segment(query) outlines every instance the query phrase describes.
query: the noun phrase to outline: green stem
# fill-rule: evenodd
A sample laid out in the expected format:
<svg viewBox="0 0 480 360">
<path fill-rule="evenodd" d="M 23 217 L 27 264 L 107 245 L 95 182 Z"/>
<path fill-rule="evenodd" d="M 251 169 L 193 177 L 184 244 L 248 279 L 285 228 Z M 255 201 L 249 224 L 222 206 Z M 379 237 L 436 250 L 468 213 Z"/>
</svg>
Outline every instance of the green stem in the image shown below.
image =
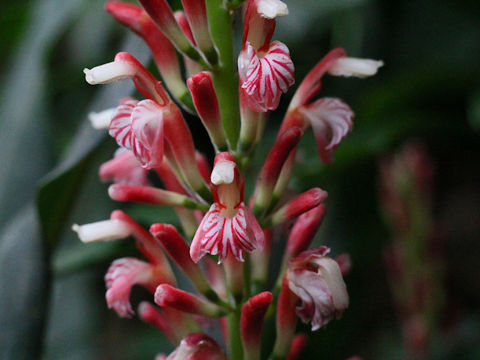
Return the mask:
<svg viewBox="0 0 480 360">
<path fill-rule="evenodd" d="M 236 149 L 239 135 L 240 125 L 240 118 L 238 96 L 238 78 L 235 70 L 235 66 L 233 46 L 233 31 L 231 15 L 228 10 L 223 6 L 223 0 L 207 0 L 206 3 L 211 35 L 218 51 L 220 58 L 220 64 L 212 68 L 212 75 L 220 110 L 223 126 L 229 143 L 230 149 Z"/>
<path fill-rule="evenodd" d="M 240 317 L 241 315 L 239 307 L 237 310 L 231 313 L 227 317 L 227 323 L 229 338 L 229 350 L 230 354 L 229 359 L 232 360 L 243 360 L 243 350 L 241 337 L 240 330 Z"/>
</svg>

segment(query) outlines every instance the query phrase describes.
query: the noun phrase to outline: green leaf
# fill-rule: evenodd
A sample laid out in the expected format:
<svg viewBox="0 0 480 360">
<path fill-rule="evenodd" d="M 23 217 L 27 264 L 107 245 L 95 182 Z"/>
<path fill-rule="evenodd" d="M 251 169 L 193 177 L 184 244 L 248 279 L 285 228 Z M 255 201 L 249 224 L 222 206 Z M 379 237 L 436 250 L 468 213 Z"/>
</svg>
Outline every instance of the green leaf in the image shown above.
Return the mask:
<svg viewBox="0 0 480 360">
<path fill-rule="evenodd" d="M 47 261 L 47 255 L 44 249 L 34 205 L 29 205 L 21 210 L 16 217 L 10 220 L 4 230 L 0 235 L 0 290 L 0 333 L 0 359 L 29 359 L 40 358 L 42 342 L 42 332 L 45 320 L 45 310 L 48 304 L 49 276 Z"/>
</svg>

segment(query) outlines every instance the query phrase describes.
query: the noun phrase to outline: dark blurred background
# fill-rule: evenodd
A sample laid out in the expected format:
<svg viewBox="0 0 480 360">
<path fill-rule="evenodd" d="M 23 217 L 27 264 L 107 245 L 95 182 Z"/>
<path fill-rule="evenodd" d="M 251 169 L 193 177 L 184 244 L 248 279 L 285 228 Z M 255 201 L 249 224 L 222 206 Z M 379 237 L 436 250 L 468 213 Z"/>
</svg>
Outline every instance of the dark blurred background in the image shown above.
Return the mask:
<svg viewBox="0 0 480 360">
<path fill-rule="evenodd" d="M 477 1 L 429 0 L 403 1 L 337 0 L 286 0 L 291 15 L 279 20 L 275 37 L 289 46 L 296 69 L 297 84 L 320 58 L 333 47 L 343 46 L 350 56 L 382 59 L 386 64 L 375 77 L 364 80 L 325 77 L 321 96 L 336 96 L 345 100 L 356 112 L 354 130 L 338 148 L 334 164 L 324 167 L 317 158 L 312 134 L 308 131 L 302 142 L 292 188 L 300 191 L 317 185 L 329 192 L 327 217 L 315 241 L 330 246 L 334 254 L 349 252 L 354 267 L 346 279 L 352 304 L 342 319 L 313 334 L 307 350 L 312 359 L 344 359 L 355 354 L 367 359 L 429 358 L 434 359 L 480 359 L 480 261 L 480 160 L 480 8 Z M 122 320 L 105 306 L 103 276 L 113 258 L 137 254 L 131 241 L 88 245 L 81 244 L 70 228 L 72 222 L 85 223 L 104 219 L 119 205 L 112 202 L 97 177 L 98 165 L 110 158 L 116 146 L 100 132 L 90 129 L 86 114 L 114 106 L 119 98 L 134 91 L 129 83 L 93 87 L 85 83 L 82 69 L 111 61 L 117 51 L 128 50 L 143 61 L 149 61 L 147 48 L 103 11 L 104 2 L 95 0 L 18 1 L 0 3 L 0 149 L 2 156 L 0 171 L 0 355 L 1 359 L 152 359 L 157 352 L 169 352 L 172 348 L 159 333 L 136 319 Z M 406 276 L 396 277 L 390 252 L 412 234 L 394 227 L 380 195 L 380 163 L 403 151 L 405 143 L 421 144 L 433 173 L 426 189 L 415 185 L 415 173 L 410 188 L 396 188 L 406 200 L 409 219 L 427 218 L 423 225 L 424 232 L 400 252 L 400 258 L 414 248 L 418 259 Z M 177 221 L 168 209 L 129 205 L 128 212 L 143 224 Z M 293 92 L 294 86 L 268 121 L 265 144 L 258 150 L 255 164 L 260 164 L 274 137 Z M 410 314 L 428 318 L 428 336 L 418 335 L 418 327 L 407 325 Z M 211 156 L 204 133 L 196 139 L 198 147 Z M 400 293 L 412 286 L 415 296 L 406 302 Z M 410 199 L 422 199 L 424 191 L 430 194 L 421 206 Z M 141 288 L 134 291 L 133 302 L 144 297 Z M 426 278 L 427 286 L 416 288 L 417 278 Z M 430 302 L 422 305 L 422 290 Z M 197 122 L 191 124 L 196 130 L 201 131 Z M 420 352 L 411 349 L 420 345 Z"/>
</svg>

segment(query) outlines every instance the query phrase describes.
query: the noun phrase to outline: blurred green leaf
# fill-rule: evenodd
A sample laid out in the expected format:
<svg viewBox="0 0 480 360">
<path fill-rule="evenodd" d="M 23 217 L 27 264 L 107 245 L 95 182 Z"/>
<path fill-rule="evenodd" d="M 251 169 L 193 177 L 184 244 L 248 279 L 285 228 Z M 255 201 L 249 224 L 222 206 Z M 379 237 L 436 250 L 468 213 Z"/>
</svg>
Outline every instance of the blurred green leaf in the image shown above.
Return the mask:
<svg viewBox="0 0 480 360">
<path fill-rule="evenodd" d="M 44 249 L 34 205 L 30 205 L 22 209 L 17 216 L 11 219 L 0 234 L 0 329 L 0 358 L 5 360 L 34 359 L 40 358 L 43 339 L 42 335 L 45 319 L 45 312 L 48 304 L 49 278 L 47 255 Z"/>
<path fill-rule="evenodd" d="M 0 174 L 0 223 L 12 215 L 34 196 L 35 190 L 34 185 L 39 177 L 46 173 L 51 164 L 48 139 L 48 121 L 46 105 L 46 90 L 49 85 L 46 81 L 45 56 L 52 45 L 62 31 L 69 23 L 81 4 L 82 0 L 59 2 L 54 0 L 33 2 L 32 14 L 26 31 L 16 55 L 13 59 L 11 71 L 6 79 L 0 95 L 3 101 L 0 107 L 0 150 L 3 155 L 2 170 Z"/>
</svg>

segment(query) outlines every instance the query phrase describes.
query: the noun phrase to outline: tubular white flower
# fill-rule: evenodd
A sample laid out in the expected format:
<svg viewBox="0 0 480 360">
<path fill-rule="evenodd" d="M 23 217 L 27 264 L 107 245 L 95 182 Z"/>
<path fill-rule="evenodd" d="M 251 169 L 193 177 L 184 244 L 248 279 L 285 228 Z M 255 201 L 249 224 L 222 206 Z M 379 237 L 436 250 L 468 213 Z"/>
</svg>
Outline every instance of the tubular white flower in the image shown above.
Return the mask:
<svg viewBox="0 0 480 360">
<path fill-rule="evenodd" d="M 363 78 L 377 74 L 377 69 L 384 65 L 383 61 L 379 61 L 370 59 L 366 59 L 349 57 L 344 57 L 339 59 L 328 69 L 328 74 L 336 76 L 342 76 L 349 77 L 353 76 Z"/>
<path fill-rule="evenodd" d="M 273 19 L 277 17 L 285 16 L 289 14 L 288 8 L 286 4 L 279 0 L 259 0 L 257 4 L 257 10 L 260 15 L 265 18 Z"/>
<path fill-rule="evenodd" d="M 98 129 L 108 129 L 110 125 L 111 120 L 116 110 L 116 108 L 110 108 L 99 112 L 91 112 L 88 114 L 88 118 L 93 128 Z"/>
<path fill-rule="evenodd" d="M 116 61 L 108 63 L 89 69 L 85 68 L 83 71 L 85 74 L 85 78 L 88 83 L 92 85 L 100 84 L 104 84 L 125 79 L 135 76 L 136 70 L 134 66 L 130 63 L 122 61 Z"/>
<path fill-rule="evenodd" d="M 131 232 L 130 227 L 125 223 L 119 220 L 106 220 L 83 225 L 74 224 L 71 229 L 76 232 L 82 242 L 86 243 L 98 241 L 108 241 L 125 238 L 130 236 Z"/>
</svg>

